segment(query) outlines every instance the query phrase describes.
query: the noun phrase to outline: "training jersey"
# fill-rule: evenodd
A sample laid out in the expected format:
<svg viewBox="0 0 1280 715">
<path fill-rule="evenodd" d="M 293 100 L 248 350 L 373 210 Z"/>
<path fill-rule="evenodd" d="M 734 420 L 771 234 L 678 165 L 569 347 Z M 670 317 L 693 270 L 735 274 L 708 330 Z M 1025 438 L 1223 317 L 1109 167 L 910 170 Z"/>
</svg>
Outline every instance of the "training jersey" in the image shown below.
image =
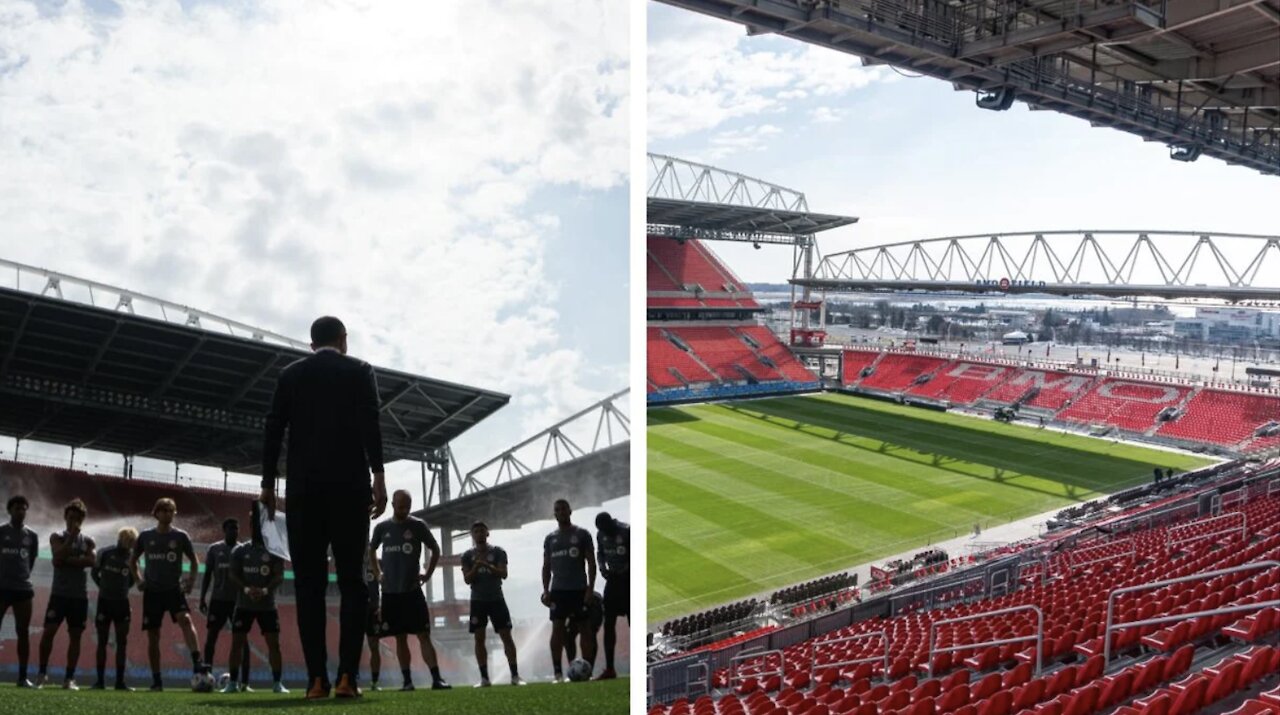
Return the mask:
<svg viewBox="0 0 1280 715">
<path fill-rule="evenodd" d="M 271 553 L 263 546 L 247 542 L 236 547 L 229 558 L 229 568 L 234 570 L 241 582 L 246 586 L 267 588 L 278 573 L 282 574 L 284 569 L 283 559 Z M 275 589 L 270 590 L 261 599 L 253 600 L 241 589 L 237 589 L 236 606 L 237 610 L 256 611 L 268 611 L 276 608 Z"/>
<path fill-rule="evenodd" d="M 111 545 L 98 552 L 94 569 L 99 589 L 99 597 L 107 599 L 128 599 L 129 589 L 134 585 L 132 572 L 129 566 L 129 552 L 117 545 Z"/>
<path fill-rule="evenodd" d="M 471 601 L 495 601 L 503 599 L 502 584 L 502 578 L 493 570 L 487 567 L 482 567 L 473 576 L 471 584 Z M 500 566 L 508 564 L 506 552 L 500 547 L 490 544 L 487 548 L 487 554 L 486 561 L 495 566 Z M 465 551 L 461 558 L 461 565 L 464 570 L 470 570 L 477 560 L 477 549 L 473 548 Z"/>
<path fill-rule="evenodd" d="M 404 521 L 386 520 L 375 526 L 369 545 L 381 548 L 382 592 L 386 594 L 407 593 L 420 588 L 419 576 L 423 545 L 434 551 L 440 549 L 437 542 L 424 521 L 410 515 Z"/>
<path fill-rule="evenodd" d="M 54 566 L 50 594 L 78 599 L 87 599 L 87 567 L 79 566 Z M 71 540 L 69 558 L 83 558 L 93 546 L 93 540 L 80 531 Z M 68 537 L 65 530 L 55 534 L 63 538 L 64 544 Z"/>
<path fill-rule="evenodd" d="M 599 530 L 597 534 L 598 546 L 598 564 L 600 569 L 611 574 L 629 574 L 629 524 L 615 520 L 615 533 L 611 535 Z"/>
<path fill-rule="evenodd" d="M 140 533 L 133 552 L 145 558 L 143 578 L 145 590 L 156 591 L 164 591 L 179 590 L 183 567 L 182 562 L 184 554 L 194 554 L 192 543 L 187 533 L 181 529 L 171 528 L 162 534 L 154 527 Z"/>
<path fill-rule="evenodd" d="M 592 548 L 592 539 L 588 531 L 580 527 L 572 526 L 569 530 L 555 529 L 544 539 L 544 556 L 549 557 L 551 570 L 551 590 L 585 590 L 588 584 L 586 570 L 586 559 Z"/>
<path fill-rule="evenodd" d="M 26 526 L 14 527 L 11 521 L 0 525 L 0 590 L 34 591 L 31 581 L 31 568 L 38 550 L 38 538 L 36 533 Z"/>
<path fill-rule="evenodd" d="M 221 601 L 235 601 L 237 597 L 237 588 L 229 579 L 228 574 L 232 553 L 240 544 L 229 545 L 224 540 L 208 546 L 204 567 L 212 574 L 212 581 L 210 585 L 210 600 Z"/>
</svg>

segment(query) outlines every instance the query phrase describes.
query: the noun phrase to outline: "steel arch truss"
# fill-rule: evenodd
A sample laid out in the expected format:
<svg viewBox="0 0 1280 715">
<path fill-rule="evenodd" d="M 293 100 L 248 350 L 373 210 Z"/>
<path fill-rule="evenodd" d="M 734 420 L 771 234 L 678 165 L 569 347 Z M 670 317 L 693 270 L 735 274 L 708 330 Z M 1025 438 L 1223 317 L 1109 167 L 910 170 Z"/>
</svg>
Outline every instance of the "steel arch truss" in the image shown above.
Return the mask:
<svg viewBox="0 0 1280 715">
<path fill-rule="evenodd" d="M 649 163 L 648 197 L 653 198 L 741 206 L 787 211 L 808 212 L 806 196 L 801 192 L 734 172 L 669 156 L 650 153 L 648 157 Z"/>
<path fill-rule="evenodd" d="M 596 453 L 630 440 L 630 422 L 625 410 L 629 387 L 611 395 L 512 447 L 469 472 L 462 481 L 460 496 L 472 494 L 555 467 L 570 461 Z"/>
<path fill-rule="evenodd" d="M 923 290 L 1104 295 L 1179 298 L 1193 297 L 1267 301 L 1280 300 L 1280 236 L 1166 231 L 1077 230 L 973 235 L 936 238 L 880 245 L 828 255 L 822 259 L 811 278 L 796 277 L 794 284 L 829 290 Z"/>
</svg>

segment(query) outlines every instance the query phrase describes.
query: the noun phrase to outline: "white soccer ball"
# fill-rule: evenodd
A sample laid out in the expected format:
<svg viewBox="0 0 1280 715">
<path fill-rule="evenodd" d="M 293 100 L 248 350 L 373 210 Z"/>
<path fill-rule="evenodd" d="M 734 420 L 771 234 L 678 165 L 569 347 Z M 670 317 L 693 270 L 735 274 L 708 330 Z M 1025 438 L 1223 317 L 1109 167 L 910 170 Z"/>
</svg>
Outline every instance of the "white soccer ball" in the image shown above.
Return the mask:
<svg viewBox="0 0 1280 715">
<path fill-rule="evenodd" d="M 191 688 L 193 692 L 202 693 L 207 693 L 213 691 L 214 679 L 209 673 L 201 672 L 192 675 L 191 682 Z"/>
<path fill-rule="evenodd" d="M 576 682 L 580 682 L 589 680 L 592 674 L 592 666 L 584 659 L 579 658 L 572 661 L 569 666 L 568 673 L 569 680 Z"/>
</svg>

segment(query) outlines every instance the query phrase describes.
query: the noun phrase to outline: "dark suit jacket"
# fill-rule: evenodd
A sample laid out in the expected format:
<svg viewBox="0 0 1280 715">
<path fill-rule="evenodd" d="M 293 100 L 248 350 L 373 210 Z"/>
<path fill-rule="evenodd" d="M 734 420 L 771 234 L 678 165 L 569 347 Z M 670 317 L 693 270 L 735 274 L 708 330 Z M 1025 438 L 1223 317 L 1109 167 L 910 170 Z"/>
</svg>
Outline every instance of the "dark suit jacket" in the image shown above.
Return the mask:
<svg viewBox="0 0 1280 715">
<path fill-rule="evenodd" d="M 367 363 L 331 350 L 322 350 L 287 366 L 282 372 L 276 387 L 271 410 L 266 419 L 262 487 L 274 490 L 282 441 L 287 427 L 288 433 L 286 478 L 288 491 L 296 494 L 317 489 L 346 491 L 344 487 L 370 494 L 370 472 L 383 472 L 383 457 L 379 419 L 379 400 L 373 368 Z"/>
</svg>

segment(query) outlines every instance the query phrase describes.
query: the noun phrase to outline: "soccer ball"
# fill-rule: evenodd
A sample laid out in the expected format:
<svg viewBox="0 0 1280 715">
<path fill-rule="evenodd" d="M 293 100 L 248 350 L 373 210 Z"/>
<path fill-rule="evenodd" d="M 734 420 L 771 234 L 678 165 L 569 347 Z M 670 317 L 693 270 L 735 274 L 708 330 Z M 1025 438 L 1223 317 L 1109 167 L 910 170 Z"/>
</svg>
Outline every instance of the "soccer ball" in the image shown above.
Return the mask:
<svg viewBox="0 0 1280 715">
<path fill-rule="evenodd" d="M 213 676 L 206 672 L 199 672 L 192 675 L 191 682 L 191 688 L 193 692 L 202 693 L 207 693 L 212 691 L 214 683 Z"/>
<path fill-rule="evenodd" d="M 592 667 L 585 659 L 577 658 L 569 664 L 568 675 L 569 680 L 576 682 L 582 682 L 590 679 L 592 672 Z"/>
</svg>

